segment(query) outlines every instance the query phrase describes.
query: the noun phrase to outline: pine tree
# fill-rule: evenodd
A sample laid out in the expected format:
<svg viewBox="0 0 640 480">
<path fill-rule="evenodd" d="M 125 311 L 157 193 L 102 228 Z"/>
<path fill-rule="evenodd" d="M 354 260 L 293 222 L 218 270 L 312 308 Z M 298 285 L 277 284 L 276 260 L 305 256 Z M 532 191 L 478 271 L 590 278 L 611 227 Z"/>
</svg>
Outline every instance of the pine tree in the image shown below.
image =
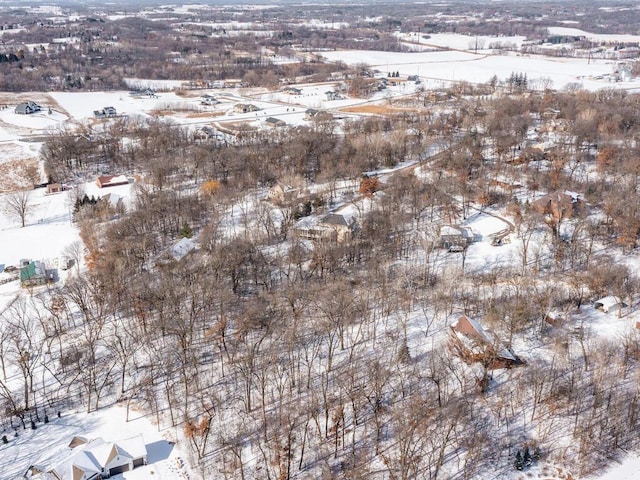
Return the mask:
<svg viewBox="0 0 640 480">
<path fill-rule="evenodd" d="M 515 468 L 520 471 L 524 469 L 524 464 L 522 456 L 522 455 L 519 449 L 516 453 L 515 456 Z"/>
</svg>

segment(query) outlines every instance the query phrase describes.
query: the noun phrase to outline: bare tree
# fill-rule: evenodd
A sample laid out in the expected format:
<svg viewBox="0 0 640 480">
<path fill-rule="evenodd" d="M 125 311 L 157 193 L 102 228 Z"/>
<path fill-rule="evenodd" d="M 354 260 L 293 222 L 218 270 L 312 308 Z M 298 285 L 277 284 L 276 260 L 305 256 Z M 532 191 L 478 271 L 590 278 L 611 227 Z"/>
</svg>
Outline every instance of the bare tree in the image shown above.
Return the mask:
<svg viewBox="0 0 640 480">
<path fill-rule="evenodd" d="M 28 216 L 32 213 L 33 207 L 33 203 L 31 200 L 31 191 L 24 189 L 7 194 L 5 198 L 5 205 L 4 210 L 6 214 L 20 221 L 21 223 L 21 227 L 25 227 L 25 223 Z"/>
</svg>

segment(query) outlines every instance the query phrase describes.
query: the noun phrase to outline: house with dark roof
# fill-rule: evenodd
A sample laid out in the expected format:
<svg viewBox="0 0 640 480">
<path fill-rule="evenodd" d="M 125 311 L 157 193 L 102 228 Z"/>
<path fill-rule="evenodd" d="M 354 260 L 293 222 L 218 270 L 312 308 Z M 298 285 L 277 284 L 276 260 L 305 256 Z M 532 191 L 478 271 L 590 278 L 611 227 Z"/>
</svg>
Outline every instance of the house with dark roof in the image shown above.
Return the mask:
<svg viewBox="0 0 640 480">
<path fill-rule="evenodd" d="M 100 110 L 96 110 L 93 112 L 95 118 L 112 118 L 117 116 L 117 112 L 115 108 L 111 106 L 107 106 Z"/>
<path fill-rule="evenodd" d="M 17 114 L 21 114 L 25 115 L 30 114 L 41 111 L 41 107 L 36 103 L 32 101 L 27 101 L 29 102 L 24 102 L 17 105 L 14 111 Z"/>
<path fill-rule="evenodd" d="M 276 128 L 277 127 L 282 127 L 286 125 L 286 124 L 287 123 L 280 119 L 273 117 L 268 117 L 265 121 L 265 122 L 267 126 Z"/>
</svg>

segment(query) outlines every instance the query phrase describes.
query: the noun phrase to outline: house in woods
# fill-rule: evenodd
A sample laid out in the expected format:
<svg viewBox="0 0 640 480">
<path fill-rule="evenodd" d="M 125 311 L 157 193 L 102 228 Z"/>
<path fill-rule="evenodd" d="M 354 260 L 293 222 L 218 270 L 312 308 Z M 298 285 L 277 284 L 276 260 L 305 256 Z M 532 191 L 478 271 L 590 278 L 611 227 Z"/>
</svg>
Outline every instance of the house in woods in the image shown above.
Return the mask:
<svg viewBox="0 0 640 480">
<path fill-rule="evenodd" d="M 553 231 L 554 236 L 558 237 L 560 234 L 560 227 L 562 222 L 577 215 L 585 208 L 585 204 L 579 194 L 567 191 L 568 192 L 556 192 L 545 195 L 531 203 L 531 207 L 534 211 L 543 216 L 545 221 Z"/>
<path fill-rule="evenodd" d="M 280 205 L 295 200 L 301 194 L 301 190 L 287 185 L 276 184 L 269 189 L 268 194 L 268 200 L 276 205 Z"/>
<path fill-rule="evenodd" d="M 196 243 L 192 239 L 184 237 L 172 246 L 169 253 L 171 257 L 175 260 L 179 261 L 196 248 Z"/>
<path fill-rule="evenodd" d="M 233 108 L 234 113 L 248 113 L 258 111 L 260 110 L 260 108 L 252 104 L 237 103 Z"/>
<path fill-rule="evenodd" d="M 440 247 L 452 251 L 459 251 L 465 248 L 475 241 L 475 235 L 470 227 L 465 227 L 449 225 L 442 225 L 439 229 L 438 243 Z"/>
<path fill-rule="evenodd" d="M 317 117 L 319 115 L 320 111 L 316 109 L 310 108 L 305 111 L 305 118 L 308 120 L 310 120 Z"/>
<path fill-rule="evenodd" d="M 330 231 L 331 231 L 330 237 L 331 239 L 340 243 L 350 240 L 357 229 L 357 223 L 355 217 L 347 214 L 333 213 L 329 213 L 322 218 L 321 225 Z"/>
<path fill-rule="evenodd" d="M 356 219 L 351 215 L 336 213 L 330 213 L 320 218 L 316 217 L 306 217 L 299 220 L 293 227 L 293 233 L 300 238 L 312 240 L 327 241 L 342 243 L 350 240 L 356 232 L 358 227 Z"/>
<path fill-rule="evenodd" d="M 620 312 L 623 308 L 627 306 L 619 297 L 613 296 L 607 296 L 600 299 L 594 303 L 594 308 L 603 312 L 603 313 L 607 313 Z"/>
<path fill-rule="evenodd" d="M 14 111 L 17 114 L 21 114 L 26 115 L 41 111 L 41 106 L 36 103 L 32 101 L 27 101 L 29 102 L 24 102 L 17 105 Z"/>
<path fill-rule="evenodd" d="M 24 477 L 36 480 L 54 479 L 75 480 L 95 480 L 109 477 L 130 471 L 147 463 L 147 450 L 142 435 L 115 442 L 106 442 L 100 438 L 89 440 L 78 436 L 73 438 L 68 446 L 60 449 L 41 461 L 30 466 Z"/>
<path fill-rule="evenodd" d="M 94 110 L 94 117 L 99 119 L 106 118 L 112 118 L 117 116 L 117 112 L 115 108 L 111 106 L 108 106 L 103 108 L 99 110 Z"/>
<path fill-rule="evenodd" d="M 97 178 L 96 183 L 99 188 L 104 188 L 122 185 L 127 185 L 129 182 L 126 176 L 124 175 L 111 176 L 101 176 Z"/>
<path fill-rule="evenodd" d="M 545 195 L 535 200 L 531 205 L 535 211 L 543 215 L 547 215 L 556 218 L 569 218 L 575 214 L 579 213 L 580 209 L 584 207 L 584 203 L 580 195 L 574 192 L 565 191 L 567 192 L 556 192 Z"/>
<path fill-rule="evenodd" d="M 50 280 L 55 280 L 54 271 L 48 272 L 44 263 L 40 261 L 36 261 L 22 260 L 21 263 L 22 267 L 20 269 L 20 277 L 21 285 L 26 288 L 29 287 L 44 285 Z"/>
<path fill-rule="evenodd" d="M 266 125 L 270 127 L 276 128 L 285 126 L 286 124 L 287 123 L 282 120 L 274 117 L 268 117 L 265 121 Z"/>
<path fill-rule="evenodd" d="M 450 344 L 454 353 L 467 363 L 471 363 L 480 362 L 489 369 L 509 368 L 514 366 L 523 364 L 522 360 L 512 351 L 501 343 L 496 335 L 489 331 L 484 329 L 480 322 L 470 318 L 463 314 L 458 320 L 451 325 Z"/>
</svg>

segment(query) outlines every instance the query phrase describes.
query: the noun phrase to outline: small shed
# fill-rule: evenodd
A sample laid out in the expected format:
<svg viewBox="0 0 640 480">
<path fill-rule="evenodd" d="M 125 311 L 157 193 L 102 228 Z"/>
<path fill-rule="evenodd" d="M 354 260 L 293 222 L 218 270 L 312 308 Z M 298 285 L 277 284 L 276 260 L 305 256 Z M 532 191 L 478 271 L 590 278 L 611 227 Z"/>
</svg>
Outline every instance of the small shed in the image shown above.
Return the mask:
<svg viewBox="0 0 640 480">
<path fill-rule="evenodd" d="M 286 124 L 287 123 L 280 119 L 273 117 L 268 117 L 265 121 L 266 125 L 272 127 L 282 127 L 286 125 Z"/>
<path fill-rule="evenodd" d="M 605 313 L 610 313 L 618 311 L 627 306 L 619 297 L 613 296 L 607 296 L 602 298 L 594 303 L 594 308 L 601 311 Z"/>
<path fill-rule="evenodd" d="M 59 183 L 51 183 L 47 185 L 46 192 L 48 194 L 59 193 L 63 191 L 64 190 L 63 186 Z"/>
</svg>

